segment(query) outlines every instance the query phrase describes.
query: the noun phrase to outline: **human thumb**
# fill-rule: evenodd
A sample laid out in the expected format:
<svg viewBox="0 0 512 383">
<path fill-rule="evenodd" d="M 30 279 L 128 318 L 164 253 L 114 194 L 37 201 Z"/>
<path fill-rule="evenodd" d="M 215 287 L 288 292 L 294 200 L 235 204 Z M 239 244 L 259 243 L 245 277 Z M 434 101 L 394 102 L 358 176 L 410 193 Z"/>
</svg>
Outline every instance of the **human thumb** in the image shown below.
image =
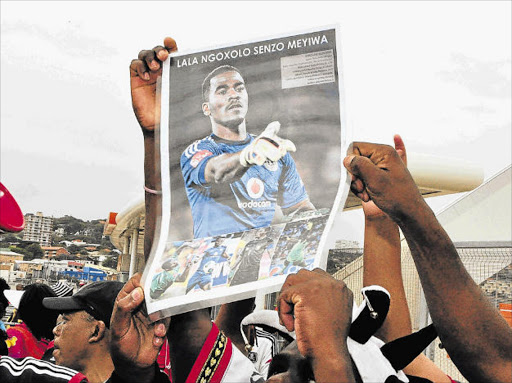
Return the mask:
<svg viewBox="0 0 512 383">
<path fill-rule="evenodd" d="M 143 291 L 141 287 L 138 287 L 122 298 L 119 299 L 114 308 L 112 316 L 111 325 L 113 333 L 121 336 L 127 332 L 129 328 L 131 320 L 132 313 L 137 309 L 144 300 L 144 296 Z"/>
<path fill-rule="evenodd" d="M 348 172 L 360 179 L 368 185 L 367 181 L 371 180 L 378 176 L 380 169 L 368 158 L 363 156 L 357 155 L 349 155 L 344 158 L 343 163 Z"/>
</svg>

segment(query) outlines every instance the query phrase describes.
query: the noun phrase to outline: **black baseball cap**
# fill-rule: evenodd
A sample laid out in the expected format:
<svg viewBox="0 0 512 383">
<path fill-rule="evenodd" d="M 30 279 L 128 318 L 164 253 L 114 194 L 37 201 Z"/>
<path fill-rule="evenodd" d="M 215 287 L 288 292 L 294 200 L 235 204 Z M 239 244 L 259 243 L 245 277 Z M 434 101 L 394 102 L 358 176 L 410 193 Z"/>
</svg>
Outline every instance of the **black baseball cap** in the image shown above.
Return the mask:
<svg viewBox="0 0 512 383">
<path fill-rule="evenodd" d="M 43 306 L 51 310 L 55 310 L 60 312 L 79 311 L 84 310 L 94 317 L 95 319 L 103 321 L 108 328 L 110 325 L 110 320 L 117 295 L 124 285 L 123 283 L 115 281 L 101 281 L 89 284 L 85 286 L 78 291 L 71 297 L 56 297 L 44 298 L 43 302 Z"/>
</svg>

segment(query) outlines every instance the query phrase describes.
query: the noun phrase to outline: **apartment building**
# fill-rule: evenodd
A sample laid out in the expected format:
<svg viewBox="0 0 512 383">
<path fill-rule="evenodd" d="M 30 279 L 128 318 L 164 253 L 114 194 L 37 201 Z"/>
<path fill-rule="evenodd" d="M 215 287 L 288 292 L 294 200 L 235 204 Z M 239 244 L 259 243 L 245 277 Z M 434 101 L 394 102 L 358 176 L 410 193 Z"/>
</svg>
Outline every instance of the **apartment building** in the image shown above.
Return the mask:
<svg viewBox="0 0 512 383">
<path fill-rule="evenodd" d="M 51 236 L 53 229 L 53 217 L 47 217 L 43 216 L 42 212 L 38 212 L 35 214 L 29 213 L 25 215 L 25 228 L 23 231 L 23 240 L 27 241 L 31 241 L 38 242 L 42 246 L 51 246 Z"/>
</svg>

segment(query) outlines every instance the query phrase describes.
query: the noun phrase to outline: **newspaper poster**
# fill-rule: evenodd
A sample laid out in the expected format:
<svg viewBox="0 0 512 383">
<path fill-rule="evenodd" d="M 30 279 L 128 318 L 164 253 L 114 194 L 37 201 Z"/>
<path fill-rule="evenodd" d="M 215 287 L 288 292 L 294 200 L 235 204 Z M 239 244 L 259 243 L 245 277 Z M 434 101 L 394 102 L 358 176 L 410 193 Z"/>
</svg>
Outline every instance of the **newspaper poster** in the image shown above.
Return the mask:
<svg viewBox="0 0 512 383">
<path fill-rule="evenodd" d="M 161 212 L 150 257 L 143 276 L 148 312 L 154 319 L 250 297 L 279 290 L 287 275 L 303 268 L 312 269 L 326 263 L 325 241 L 337 211 L 345 202 L 349 187 L 341 162 L 346 149 L 338 34 L 336 26 L 291 35 L 274 37 L 206 50 L 172 54 L 164 64 L 161 86 L 161 118 L 158 154 L 162 193 Z"/>
</svg>

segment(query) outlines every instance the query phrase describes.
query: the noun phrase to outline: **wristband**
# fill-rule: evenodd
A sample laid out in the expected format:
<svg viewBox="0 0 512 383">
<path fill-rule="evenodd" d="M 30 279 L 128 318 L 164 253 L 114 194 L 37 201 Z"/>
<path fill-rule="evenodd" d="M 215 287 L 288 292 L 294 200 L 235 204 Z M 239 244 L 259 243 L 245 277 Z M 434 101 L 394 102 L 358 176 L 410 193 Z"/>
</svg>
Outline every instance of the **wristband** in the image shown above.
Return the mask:
<svg viewBox="0 0 512 383">
<path fill-rule="evenodd" d="M 160 191 L 156 191 L 158 190 L 151 189 L 144 185 L 143 187 L 146 192 L 150 194 L 156 195 L 160 195 L 163 193 Z"/>
</svg>

